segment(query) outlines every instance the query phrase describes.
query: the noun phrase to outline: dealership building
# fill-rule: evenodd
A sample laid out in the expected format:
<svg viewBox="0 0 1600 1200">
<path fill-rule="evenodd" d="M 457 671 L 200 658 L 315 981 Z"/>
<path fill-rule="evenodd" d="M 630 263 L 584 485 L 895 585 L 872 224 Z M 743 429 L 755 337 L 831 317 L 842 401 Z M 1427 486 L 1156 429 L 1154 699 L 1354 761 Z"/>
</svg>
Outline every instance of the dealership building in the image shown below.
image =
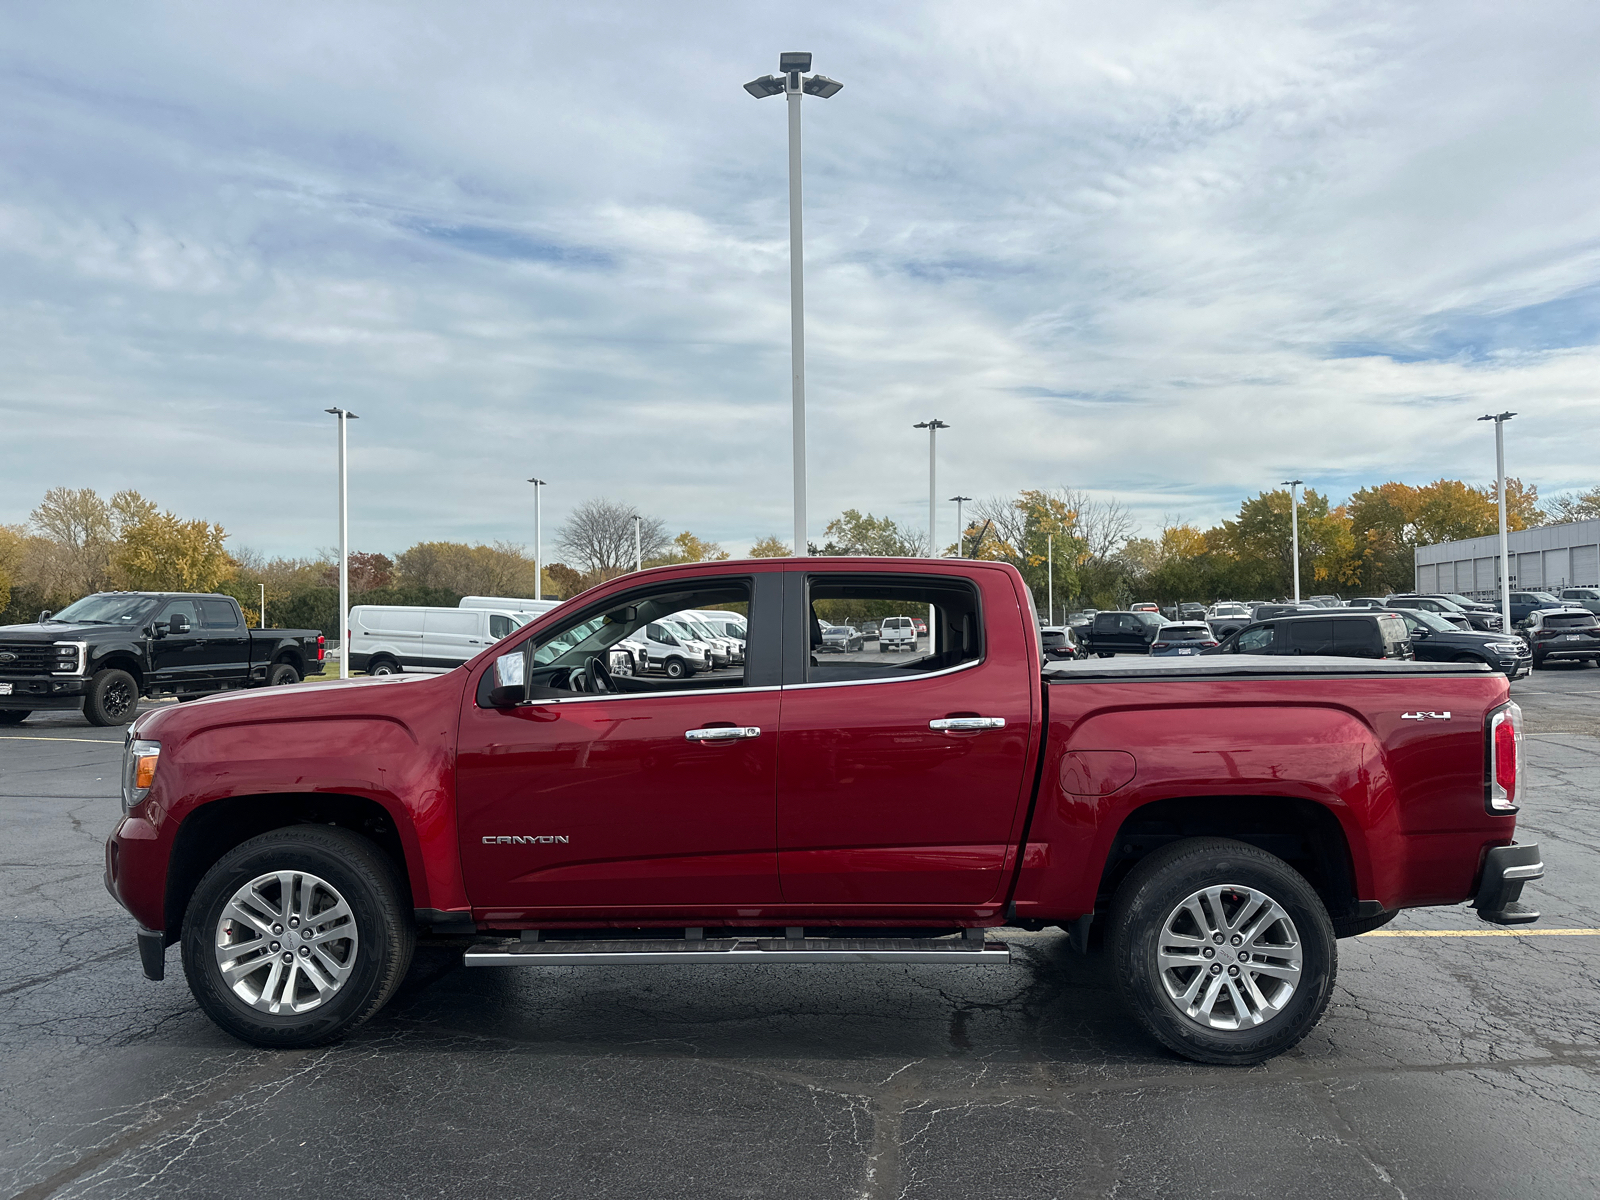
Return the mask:
<svg viewBox="0 0 1600 1200">
<path fill-rule="evenodd" d="M 1579 586 L 1600 586 L 1600 518 L 1538 527 L 1508 534 L 1510 590 L 1542 590 Z M 1416 590 L 1422 593 L 1453 592 L 1487 600 L 1497 600 L 1499 591 L 1499 535 L 1489 536 L 1418 547 L 1414 552 Z"/>
</svg>

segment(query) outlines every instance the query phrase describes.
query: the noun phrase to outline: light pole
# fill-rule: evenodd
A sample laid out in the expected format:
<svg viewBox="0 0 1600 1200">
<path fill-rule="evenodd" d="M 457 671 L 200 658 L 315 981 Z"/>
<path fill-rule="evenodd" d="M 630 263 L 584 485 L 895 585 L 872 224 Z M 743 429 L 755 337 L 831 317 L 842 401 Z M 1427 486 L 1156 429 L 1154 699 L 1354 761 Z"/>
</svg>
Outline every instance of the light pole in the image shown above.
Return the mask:
<svg viewBox="0 0 1600 1200">
<path fill-rule="evenodd" d="M 805 429 L 803 270 L 800 101 L 803 93 L 826 99 L 841 90 L 843 85 L 818 74 L 803 79 L 803 74 L 812 68 L 810 52 L 789 52 L 780 54 L 780 75 L 768 75 L 743 85 L 746 91 L 758 98 L 784 93 L 788 103 L 788 151 L 791 271 L 792 432 L 795 556 L 807 555 Z"/>
<path fill-rule="evenodd" d="M 915 424 L 913 428 L 928 429 L 930 437 L 929 464 L 929 536 L 928 557 L 937 557 L 935 529 L 936 531 L 936 436 L 938 429 L 951 427 L 937 419 L 931 419 L 927 421 Z"/>
<path fill-rule="evenodd" d="M 1500 592 L 1503 635 L 1512 632 L 1509 611 L 1509 563 L 1503 430 L 1504 423 L 1518 414 L 1511 412 L 1504 412 L 1497 415 L 1480 416 L 1479 421 L 1493 421 L 1495 430 L 1497 470 L 1498 521 L 1500 557 Z"/>
<path fill-rule="evenodd" d="M 1291 488 L 1292 547 L 1293 563 L 1293 599 L 1297 604 L 1301 599 L 1299 554 L 1298 545 L 1297 498 L 1296 490 L 1304 481 L 1298 479 L 1282 482 Z"/>
<path fill-rule="evenodd" d="M 341 408 L 334 407 L 324 410 L 336 416 L 338 422 L 339 524 L 339 595 L 340 679 L 347 679 L 349 674 L 348 587 L 348 526 L 347 423 L 349 419 L 358 419 L 357 415 Z"/>
<path fill-rule="evenodd" d="M 526 480 L 535 487 L 535 600 L 542 600 L 542 558 L 540 497 L 542 488 L 547 482 L 535 477 Z"/>
<path fill-rule="evenodd" d="M 636 571 L 642 570 L 642 538 L 641 533 L 642 517 L 634 513 L 632 520 L 634 524 L 636 559 Z"/>
<path fill-rule="evenodd" d="M 266 629 L 265 614 L 265 592 L 264 583 L 260 585 L 259 629 Z"/>
<path fill-rule="evenodd" d="M 963 503 L 971 500 L 971 497 L 959 495 L 949 498 L 957 504 L 957 529 L 956 558 L 963 557 L 964 543 Z"/>
<path fill-rule="evenodd" d="M 1053 625 L 1054 621 L 1053 610 L 1053 534 L 1047 534 L 1047 614 L 1046 625 Z"/>
</svg>

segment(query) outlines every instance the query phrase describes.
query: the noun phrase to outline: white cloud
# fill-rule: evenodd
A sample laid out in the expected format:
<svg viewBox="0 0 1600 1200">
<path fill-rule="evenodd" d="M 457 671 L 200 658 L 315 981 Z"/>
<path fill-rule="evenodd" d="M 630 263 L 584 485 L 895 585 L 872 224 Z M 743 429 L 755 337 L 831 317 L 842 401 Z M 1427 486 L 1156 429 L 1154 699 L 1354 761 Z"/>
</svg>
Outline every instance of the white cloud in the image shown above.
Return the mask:
<svg viewBox="0 0 1600 1200">
<path fill-rule="evenodd" d="M 1487 477 L 1493 463 L 1477 414 L 1512 407 L 1511 469 L 1547 492 L 1591 483 L 1600 252 L 1592 47 L 1599 19 L 1590 7 L 1185 5 L 640 4 L 603 6 L 171 5 L 134 12 L 62 5 L 8 10 L 0 43 L 4 193 L 0 219 L 0 416 L 7 433 L 0 519 L 20 520 L 48 486 L 137 487 L 173 508 L 222 521 L 239 542 L 288 553 L 329 543 L 333 403 L 352 408 L 353 540 L 394 550 L 422 537 L 528 537 L 528 473 L 549 478 L 547 527 L 581 499 L 608 494 L 735 547 L 788 528 L 788 280 L 782 100 L 753 101 L 739 89 L 785 48 L 808 47 L 845 92 L 805 106 L 812 530 L 845 506 L 921 523 L 927 489 L 923 417 L 942 416 L 941 492 L 977 495 L 1064 483 L 1122 497 L 1150 524 L 1170 513 L 1209 522 L 1291 472 L 1336 495 L 1384 478 Z"/>
</svg>

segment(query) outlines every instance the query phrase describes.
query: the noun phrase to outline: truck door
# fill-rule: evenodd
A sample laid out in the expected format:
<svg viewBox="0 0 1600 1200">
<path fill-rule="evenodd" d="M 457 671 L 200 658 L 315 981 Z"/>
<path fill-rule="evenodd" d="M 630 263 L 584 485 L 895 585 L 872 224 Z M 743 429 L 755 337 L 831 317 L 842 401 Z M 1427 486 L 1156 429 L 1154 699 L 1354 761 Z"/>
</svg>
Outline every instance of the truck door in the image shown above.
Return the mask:
<svg viewBox="0 0 1600 1200">
<path fill-rule="evenodd" d="M 501 912 L 561 911 L 600 918 L 605 912 L 774 904 L 779 900 L 775 836 L 775 784 L 778 739 L 780 570 L 748 576 L 726 575 L 662 582 L 612 596 L 534 632 L 536 699 L 520 706 L 496 708 L 487 703 L 497 662 L 486 663 L 470 678 L 463 704 L 456 765 L 457 812 L 462 865 L 473 906 Z M 712 604 L 738 604 L 750 609 L 752 641 L 746 664 L 706 679 L 614 676 L 615 692 L 587 692 L 584 666 L 592 659 L 607 660 L 610 646 L 661 615 Z M 519 640 L 502 655 L 521 665 Z"/>
<path fill-rule="evenodd" d="M 907 572 L 884 575 L 789 571 L 786 580 L 787 645 L 778 788 L 779 867 L 785 904 L 971 907 L 996 899 L 1030 779 L 1027 769 L 1037 681 L 1025 638 L 1032 620 L 1004 577 L 981 595 L 969 578 Z M 820 624 L 924 609 L 936 610 L 931 650 L 887 659 L 876 651 L 816 656 Z"/>
<path fill-rule="evenodd" d="M 243 682 L 248 676 L 250 665 L 250 637 L 236 604 L 224 598 L 201 598 L 196 601 L 201 614 L 201 632 L 203 636 L 202 656 L 207 677 L 219 681 Z"/>
<path fill-rule="evenodd" d="M 180 618 L 189 624 L 189 632 L 179 634 L 168 633 L 151 638 L 150 650 L 153 672 L 152 682 L 160 686 L 190 685 L 210 678 L 210 669 L 206 660 L 204 630 L 198 605 L 194 597 L 166 597 L 155 615 L 154 622 L 169 628 L 174 618 Z"/>
</svg>

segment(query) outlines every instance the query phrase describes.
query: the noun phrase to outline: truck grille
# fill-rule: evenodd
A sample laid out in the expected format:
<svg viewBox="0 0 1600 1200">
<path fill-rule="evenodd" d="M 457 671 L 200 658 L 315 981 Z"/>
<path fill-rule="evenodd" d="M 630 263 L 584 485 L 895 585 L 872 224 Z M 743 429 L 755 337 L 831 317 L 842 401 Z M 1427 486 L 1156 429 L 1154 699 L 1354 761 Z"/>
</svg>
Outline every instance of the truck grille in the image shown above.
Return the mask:
<svg viewBox="0 0 1600 1200">
<path fill-rule="evenodd" d="M 29 643 L 0 643 L 0 676 L 11 675 L 30 675 L 47 674 L 53 671 L 56 660 L 55 647 L 49 644 Z"/>
</svg>

